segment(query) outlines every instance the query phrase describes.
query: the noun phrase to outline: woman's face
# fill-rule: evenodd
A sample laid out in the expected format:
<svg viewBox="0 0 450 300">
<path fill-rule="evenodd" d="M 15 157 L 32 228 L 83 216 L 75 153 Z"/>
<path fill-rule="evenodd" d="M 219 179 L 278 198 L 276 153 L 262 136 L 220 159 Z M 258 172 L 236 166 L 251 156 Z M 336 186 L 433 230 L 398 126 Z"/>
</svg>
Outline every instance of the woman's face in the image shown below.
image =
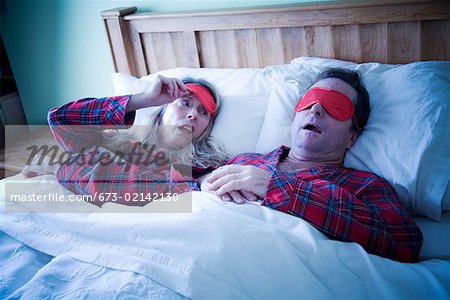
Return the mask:
<svg viewBox="0 0 450 300">
<path fill-rule="evenodd" d="M 194 140 L 201 136 L 207 127 L 211 119 L 211 114 L 207 111 L 202 103 L 198 99 L 195 94 L 191 93 L 191 94 L 175 100 L 166 107 L 162 119 L 162 126 L 159 132 L 159 137 L 162 143 L 166 146 L 175 149 L 183 147 Z"/>
</svg>

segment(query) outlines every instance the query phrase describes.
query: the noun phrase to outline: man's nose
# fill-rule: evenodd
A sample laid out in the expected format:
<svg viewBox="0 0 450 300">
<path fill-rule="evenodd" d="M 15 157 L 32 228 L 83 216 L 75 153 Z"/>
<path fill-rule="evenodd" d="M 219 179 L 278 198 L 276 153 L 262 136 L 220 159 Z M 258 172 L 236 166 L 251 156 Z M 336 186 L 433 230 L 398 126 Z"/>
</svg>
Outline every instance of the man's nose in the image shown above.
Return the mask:
<svg viewBox="0 0 450 300">
<path fill-rule="evenodd" d="M 315 115 L 317 117 L 323 117 L 324 115 L 324 110 L 323 106 L 319 103 L 314 103 L 311 108 L 310 113 Z"/>
</svg>

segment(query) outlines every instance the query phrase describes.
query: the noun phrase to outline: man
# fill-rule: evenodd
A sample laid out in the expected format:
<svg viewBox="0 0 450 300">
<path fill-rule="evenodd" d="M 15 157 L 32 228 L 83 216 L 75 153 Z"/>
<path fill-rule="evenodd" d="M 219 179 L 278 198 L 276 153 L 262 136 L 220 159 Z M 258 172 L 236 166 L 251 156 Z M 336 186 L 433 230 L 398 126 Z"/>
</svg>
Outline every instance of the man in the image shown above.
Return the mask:
<svg viewBox="0 0 450 300">
<path fill-rule="evenodd" d="M 233 201 L 241 205 L 245 200 L 254 201 L 262 198 L 262 205 L 302 218 L 331 238 L 343 241 L 359 243 L 370 253 L 405 262 L 417 261 L 423 239 L 420 230 L 401 205 L 392 187 L 382 178 L 370 173 L 342 167 L 345 153 L 356 141 L 367 121 L 370 111 L 368 94 L 362 84 L 358 73 L 344 69 L 327 69 L 318 76 L 311 87 L 297 103 L 295 117 L 291 127 L 291 140 L 292 148 L 282 146 L 267 154 L 252 153 L 239 155 L 201 181 L 202 190 L 213 192 L 225 201 Z"/>
</svg>

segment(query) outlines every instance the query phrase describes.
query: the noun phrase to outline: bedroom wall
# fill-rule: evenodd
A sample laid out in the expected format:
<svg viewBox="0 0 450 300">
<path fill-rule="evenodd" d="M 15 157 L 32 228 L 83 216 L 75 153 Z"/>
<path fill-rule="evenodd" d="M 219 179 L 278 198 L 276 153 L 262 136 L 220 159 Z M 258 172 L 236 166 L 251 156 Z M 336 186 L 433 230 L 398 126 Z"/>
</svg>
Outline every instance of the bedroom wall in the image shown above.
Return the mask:
<svg viewBox="0 0 450 300">
<path fill-rule="evenodd" d="M 100 11 L 120 6 L 137 6 L 140 11 L 170 11 L 274 5 L 311 2 L 311 0 L 258 0 L 244 1 L 238 0 L 180 1 L 171 0 L 99 1 L 77 0 L 1 0 L 0 13 L 0 29 L 16 80 L 24 109 L 29 124 L 45 124 L 48 108 L 82 97 L 100 97 L 114 94 L 109 74 L 113 73 L 113 65 L 103 24 L 100 15 Z M 313 2 L 327 2 L 328 0 L 315 0 Z"/>
</svg>

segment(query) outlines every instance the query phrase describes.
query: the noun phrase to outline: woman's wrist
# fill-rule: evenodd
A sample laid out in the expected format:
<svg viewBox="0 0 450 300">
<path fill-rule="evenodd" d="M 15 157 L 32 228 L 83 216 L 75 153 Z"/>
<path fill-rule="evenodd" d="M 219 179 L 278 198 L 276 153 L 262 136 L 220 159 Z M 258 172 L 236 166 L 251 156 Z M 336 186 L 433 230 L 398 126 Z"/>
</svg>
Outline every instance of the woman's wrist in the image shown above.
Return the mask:
<svg viewBox="0 0 450 300">
<path fill-rule="evenodd" d="M 131 95 L 128 102 L 126 106 L 126 112 L 132 112 L 145 107 L 144 102 L 145 104 L 145 93 L 138 93 L 140 94 L 135 94 Z"/>
</svg>

